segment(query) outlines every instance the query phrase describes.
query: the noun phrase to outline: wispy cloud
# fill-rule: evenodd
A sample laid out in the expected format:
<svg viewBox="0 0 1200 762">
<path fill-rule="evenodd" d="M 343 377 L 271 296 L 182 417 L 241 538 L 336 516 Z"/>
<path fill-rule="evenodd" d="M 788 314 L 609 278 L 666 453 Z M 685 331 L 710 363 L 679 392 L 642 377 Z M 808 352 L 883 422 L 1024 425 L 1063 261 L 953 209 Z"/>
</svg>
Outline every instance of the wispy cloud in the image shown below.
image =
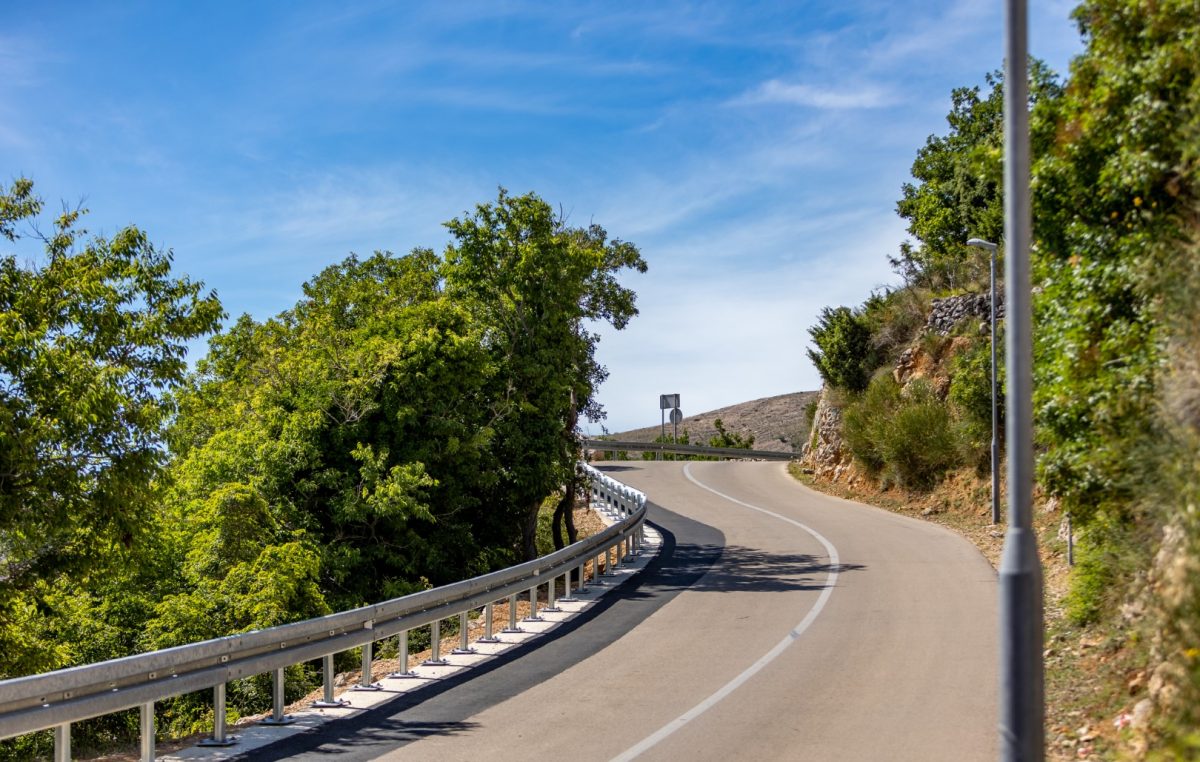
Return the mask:
<svg viewBox="0 0 1200 762">
<path fill-rule="evenodd" d="M 875 85 L 831 87 L 820 87 L 803 83 L 791 83 L 772 78 L 731 101 L 731 105 L 741 106 L 774 104 L 795 106 L 825 110 L 873 109 L 890 106 L 897 102 L 896 95 L 891 91 Z"/>
</svg>

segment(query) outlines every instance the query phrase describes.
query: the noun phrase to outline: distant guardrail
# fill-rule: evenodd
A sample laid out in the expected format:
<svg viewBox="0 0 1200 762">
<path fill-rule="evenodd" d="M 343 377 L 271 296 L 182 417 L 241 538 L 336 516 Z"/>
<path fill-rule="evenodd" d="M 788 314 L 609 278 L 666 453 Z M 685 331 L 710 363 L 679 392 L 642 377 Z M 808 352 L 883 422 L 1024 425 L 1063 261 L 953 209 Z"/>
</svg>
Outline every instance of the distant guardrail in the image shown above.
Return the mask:
<svg viewBox="0 0 1200 762">
<path fill-rule="evenodd" d="M 712 456 L 724 458 L 770 460 L 790 461 L 799 458 L 801 454 L 775 451 L 676 444 L 668 443 L 619 441 L 600 439 L 583 439 L 584 448 L 595 451 L 646 452 L 660 452 Z"/>
<path fill-rule="evenodd" d="M 0 682 L 0 739 L 54 728 L 55 762 L 70 760 L 70 723 L 127 709 L 140 708 L 141 760 L 154 760 L 154 702 L 210 688 L 214 693 L 214 732 L 202 745 L 229 746 L 233 740 L 225 735 L 225 683 L 263 673 L 273 673 L 273 715 L 262 724 L 284 725 L 291 721 L 283 713 L 285 667 L 322 658 L 324 695 L 314 706 L 339 706 L 346 703 L 335 699 L 333 654 L 362 646 L 362 688 L 372 688 L 372 643 L 398 634 L 402 671 L 407 670 L 407 631 L 424 625 L 431 628 L 432 663 L 440 661 L 440 622 L 458 615 L 464 640 L 467 611 L 485 608 L 485 637 L 492 638 L 492 604 L 508 597 L 510 628 L 515 628 L 517 594 L 527 592 L 535 616 L 539 586 L 548 585 L 548 605 L 554 606 L 554 584 L 561 576 L 570 595 L 572 571 L 576 571 L 577 588 L 584 586 L 584 565 L 590 560 L 598 573 L 602 558 L 606 574 L 641 549 L 647 496 L 586 465 L 592 499 L 615 522 L 597 534 L 541 558 L 467 580 L 332 615 L 186 645 Z"/>
</svg>

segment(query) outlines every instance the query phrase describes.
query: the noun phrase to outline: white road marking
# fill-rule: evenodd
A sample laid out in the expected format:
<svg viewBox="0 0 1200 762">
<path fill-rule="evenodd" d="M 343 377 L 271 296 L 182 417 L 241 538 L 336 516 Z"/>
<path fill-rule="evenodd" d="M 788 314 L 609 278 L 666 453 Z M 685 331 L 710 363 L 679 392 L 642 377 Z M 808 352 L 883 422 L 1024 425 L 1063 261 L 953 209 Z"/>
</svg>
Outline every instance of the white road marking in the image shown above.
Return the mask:
<svg viewBox="0 0 1200 762">
<path fill-rule="evenodd" d="M 708 697 L 640 742 L 613 758 L 613 762 L 627 762 L 647 751 L 723 700 L 769 664 L 806 631 L 820 613 L 831 595 L 838 576 L 839 557 L 836 548 L 818 532 L 802 523 L 774 512 L 745 502 L 721 492 L 700 482 L 691 474 L 689 462 L 684 468 L 684 475 L 693 483 L 705 490 L 738 505 L 770 516 L 797 527 L 812 536 L 824 547 L 830 562 L 824 587 L 814 605 L 797 625 L 785 635 L 781 641 L 749 667 Z"/>
</svg>

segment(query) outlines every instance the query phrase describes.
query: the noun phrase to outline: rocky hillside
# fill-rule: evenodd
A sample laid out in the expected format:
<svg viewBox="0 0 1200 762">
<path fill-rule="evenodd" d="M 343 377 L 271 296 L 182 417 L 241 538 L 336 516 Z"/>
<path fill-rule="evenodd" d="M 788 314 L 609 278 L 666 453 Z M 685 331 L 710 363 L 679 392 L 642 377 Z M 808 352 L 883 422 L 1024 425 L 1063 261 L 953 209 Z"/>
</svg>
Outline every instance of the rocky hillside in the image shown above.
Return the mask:
<svg viewBox="0 0 1200 762">
<path fill-rule="evenodd" d="M 809 421 L 806 407 L 820 396 L 818 391 L 787 394 L 758 399 L 686 417 L 679 427 L 680 434 L 687 431 L 693 444 L 703 444 L 716 434 L 715 419 L 720 418 L 726 430 L 732 433 L 754 435 L 754 449 L 786 452 L 799 451 L 809 435 Z M 613 434 L 613 439 L 643 442 L 653 441 L 660 433 L 659 423 L 652 426 Z M 668 434 L 673 429 L 668 422 Z"/>
</svg>

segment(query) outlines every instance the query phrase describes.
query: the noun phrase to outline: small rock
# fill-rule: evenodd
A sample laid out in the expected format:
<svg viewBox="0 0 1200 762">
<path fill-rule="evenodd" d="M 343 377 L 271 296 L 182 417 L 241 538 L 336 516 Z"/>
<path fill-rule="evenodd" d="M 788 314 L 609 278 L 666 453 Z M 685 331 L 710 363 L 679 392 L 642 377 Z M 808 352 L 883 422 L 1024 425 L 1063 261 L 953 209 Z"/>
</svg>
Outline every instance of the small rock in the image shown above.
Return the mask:
<svg viewBox="0 0 1200 762">
<path fill-rule="evenodd" d="M 1153 701 L 1147 698 L 1136 703 L 1132 711 L 1131 724 L 1134 729 L 1143 729 L 1147 727 L 1151 716 L 1153 712 Z"/>
</svg>

